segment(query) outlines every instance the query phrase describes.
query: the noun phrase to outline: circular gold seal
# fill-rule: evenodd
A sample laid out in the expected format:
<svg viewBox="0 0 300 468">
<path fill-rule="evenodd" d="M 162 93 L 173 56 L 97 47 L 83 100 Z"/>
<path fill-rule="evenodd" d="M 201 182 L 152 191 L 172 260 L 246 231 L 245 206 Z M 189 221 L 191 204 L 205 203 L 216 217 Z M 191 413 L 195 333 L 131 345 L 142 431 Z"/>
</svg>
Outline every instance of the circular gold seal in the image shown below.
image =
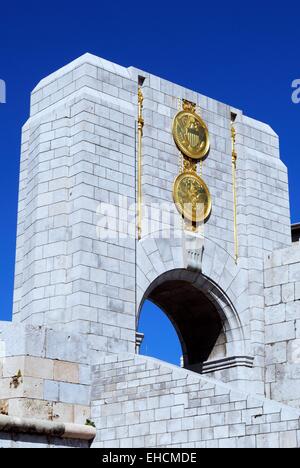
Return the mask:
<svg viewBox="0 0 300 468">
<path fill-rule="evenodd" d="M 176 144 L 182 153 L 193 159 L 202 159 L 207 155 L 210 146 L 208 129 L 203 120 L 194 112 L 184 110 L 177 113 L 174 119 L 172 132 Z"/>
<path fill-rule="evenodd" d="M 173 199 L 179 213 L 186 219 L 192 222 L 197 223 L 205 221 L 210 214 L 212 206 L 211 197 L 208 187 L 205 183 L 197 174 L 191 173 L 182 173 L 175 179 L 173 190 Z"/>
</svg>

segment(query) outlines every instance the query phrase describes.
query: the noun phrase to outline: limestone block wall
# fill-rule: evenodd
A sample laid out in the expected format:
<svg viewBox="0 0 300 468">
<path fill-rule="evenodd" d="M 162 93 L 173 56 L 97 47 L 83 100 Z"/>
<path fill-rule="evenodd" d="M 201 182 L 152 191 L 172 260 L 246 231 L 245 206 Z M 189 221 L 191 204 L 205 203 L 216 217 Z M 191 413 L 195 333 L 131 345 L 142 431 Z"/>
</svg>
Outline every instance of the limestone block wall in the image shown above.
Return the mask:
<svg viewBox="0 0 300 468">
<path fill-rule="evenodd" d="M 99 234 L 99 223 L 105 218 L 114 234 L 118 230 L 115 223 L 122 222 L 121 231 L 127 233 L 128 223 L 123 210 L 102 212 L 103 204 L 110 204 L 120 208 L 119 196 L 126 196 L 128 205 L 135 202 L 135 128 L 137 83 L 132 80 L 128 70 L 96 57 L 87 54 L 40 82 L 33 92 L 31 100 L 31 115 L 23 130 L 23 150 L 22 154 L 17 249 L 14 320 L 60 328 L 62 324 L 71 333 L 79 332 L 88 335 L 91 347 L 105 351 L 134 351 L 135 335 L 135 236 L 120 238 L 115 235 L 104 240 Z"/>
<path fill-rule="evenodd" d="M 300 443 L 300 411 L 263 398 L 235 391 L 233 387 L 180 368 L 147 357 L 128 355 L 116 355 L 103 358 L 99 364 L 93 367 L 92 416 L 98 428 L 97 435 L 93 447 L 133 447 L 236 448 L 280 448 L 297 447 Z"/>
<path fill-rule="evenodd" d="M 18 417 L 36 417 L 49 420 L 61 420 L 72 423 L 83 424 L 90 418 L 90 388 L 80 372 L 84 373 L 88 366 L 81 367 L 79 371 L 79 365 L 73 362 L 59 361 L 29 356 L 6 357 L 1 364 L 0 381 L 0 413 Z"/>
<path fill-rule="evenodd" d="M 276 251 L 266 257 L 265 264 L 265 312 L 266 334 L 266 393 L 268 397 L 300 408 L 300 247 L 299 243 L 295 243 L 289 248 Z"/>
<path fill-rule="evenodd" d="M 265 332 L 264 287 L 264 253 L 291 245 L 290 218 L 287 169 L 280 159 L 278 135 L 267 125 L 238 113 L 235 124 L 237 135 L 237 143 L 236 148 L 238 156 L 237 169 L 238 231 L 239 253 L 242 258 L 238 262 L 247 270 L 248 280 L 248 295 L 249 313 L 247 323 L 248 333 L 251 338 L 253 354 L 255 356 L 256 370 L 262 383 L 264 383 L 265 373 Z"/>
<path fill-rule="evenodd" d="M 0 325 L 0 415 L 23 418 L 35 418 L 43 420 L 84 425 L 87 419 L 90 419 L 91 371 L 90 365 L 91 359 L 86 341 L 80 336 L 71 336 L 62 331 L 20 324 L 16 325 Z"/>
<path fill-rule="evenodd" d="M 24 124 L 22 131 L 21 152 L 20 162 L 19 185 L 18 210 L 17 236 L 16 243 L 15 273 L 14 284 L 14 295 L 13 314 L 16 319 L 20 316 L 22 295 L 23 277 L 23 254 L 24 232 L 26 197 L 27 175 L 28 153 L 28 148 L 29 132 L 28 125 Z"/>
</svg>

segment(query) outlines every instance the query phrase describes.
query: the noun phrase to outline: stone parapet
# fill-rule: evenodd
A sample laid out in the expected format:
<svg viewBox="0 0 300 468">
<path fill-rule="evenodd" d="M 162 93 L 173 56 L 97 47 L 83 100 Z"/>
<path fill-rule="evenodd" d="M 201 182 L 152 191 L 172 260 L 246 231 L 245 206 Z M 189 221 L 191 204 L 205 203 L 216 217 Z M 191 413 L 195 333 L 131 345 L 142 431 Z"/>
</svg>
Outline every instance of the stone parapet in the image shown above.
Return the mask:
<svg viewBox="0 0 300 468">
<path fill-rule="evenodd" d="M 96 429 L 88 425 L 71 424 L 69 423 L 65 424 L 46 421 L 42 421 L 37 419 L 29 419 L 5 416 L 1 415 L 0 418 L 0 432 L 32 434 L 45 435 L 49 437 L 58 437 L 68 439 L 89 440 L 87 441 L 93 440 L 96 434 Z"/>
</svg>

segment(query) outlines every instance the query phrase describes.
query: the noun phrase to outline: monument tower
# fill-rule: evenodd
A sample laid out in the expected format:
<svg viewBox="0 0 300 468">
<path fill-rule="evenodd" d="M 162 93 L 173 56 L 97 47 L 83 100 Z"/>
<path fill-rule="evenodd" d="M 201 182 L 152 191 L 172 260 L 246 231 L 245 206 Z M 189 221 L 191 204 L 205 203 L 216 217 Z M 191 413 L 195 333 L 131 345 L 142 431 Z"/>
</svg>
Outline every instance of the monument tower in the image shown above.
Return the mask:
<svg viewBox="0 0 300 468">
<path fill-rule="evenodd" d="M 2 361 L 0 368 L 0 446 L 188 447 L 300 447 L 300 248 L 298 240 L 292 244 L 287 171 L 280 158 L 278 137 L 268 125 L 249 118 L 239 110 L 132 67 L 125 68 L 90 54 L 86 54 L 39 82 L 32 93 L 29 119 L 23 127 L 13 323 L 0 325 Z M 137 329 L 141 308 L 147 298 L 159 305 L 173 323 L 182 346 L 184 369 L 137 354 Z"/>
</svg>

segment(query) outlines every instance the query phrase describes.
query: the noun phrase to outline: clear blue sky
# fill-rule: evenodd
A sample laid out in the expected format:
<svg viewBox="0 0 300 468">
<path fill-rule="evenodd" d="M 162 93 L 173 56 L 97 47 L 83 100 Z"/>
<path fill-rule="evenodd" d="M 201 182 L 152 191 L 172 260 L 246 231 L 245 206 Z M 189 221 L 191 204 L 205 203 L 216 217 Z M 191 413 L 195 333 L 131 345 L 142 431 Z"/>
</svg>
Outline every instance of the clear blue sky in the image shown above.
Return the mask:
<svg viewBox="0 0 300 468">
<path fill-rule="evenodd" d="M 0 78 L 7 82 L 7 104 L 0 106 L 0 152 L 1 156 L 0 187 L 2 211 L 0 237 L 0 319 L 10 318 L 12 297 L 17 202 L 19 157 L 21 126 L 28 117 L 30 92 L 40 79 L 86 52 L 90 52 L 126 66 L 133 65 L 242 109 L 249 115 L 269 123 L 281 137 L 282 158 L 289 168 L 292 210 L 292 221 L 300 220 L 299 147 L 300 105 L 291 104 L 291 82 L 300 77 L 300 30 L 299 25 L 300 3 L 286 1 L 282 4 L 267 1 L 235 2 L 178 2 L 166 0 L 162 1 L 104 1 L 66 2 L 54 0 L 46 3 L 28 1 L 21 3 L 2 1 L 0 15 Z M 168 347 L 168 338 L 163 346 Z"/>
</svg>

